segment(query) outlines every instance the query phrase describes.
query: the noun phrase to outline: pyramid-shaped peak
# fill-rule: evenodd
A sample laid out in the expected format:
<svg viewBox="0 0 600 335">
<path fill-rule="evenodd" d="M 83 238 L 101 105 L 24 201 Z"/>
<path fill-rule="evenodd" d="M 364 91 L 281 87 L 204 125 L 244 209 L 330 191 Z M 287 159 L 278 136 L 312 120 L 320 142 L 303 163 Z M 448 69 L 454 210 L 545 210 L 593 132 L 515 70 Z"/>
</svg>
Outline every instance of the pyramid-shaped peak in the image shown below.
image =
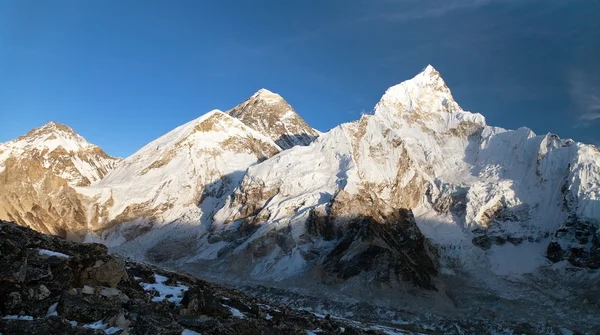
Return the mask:
<svg viewBox="0 0 600 335">
<path fill-rule="evenodd" d="M 231 116 L 238 119 L 254 130 L 270 138 L 282 148 L 287 149 L 297 145 L 307 145 L 313 141 L 319 134 L 307 124 L 280 95 L 269 90 L 262 88 L 245 101 L 227 112 Z"/>
<path fill-rule="evenodd" d="M 258 99 L 263 101 L 267 103 L 278 103 L 284 101 L 284 100 L 280 95 L 269 90 L 264 88 L 260 88 L 256 93 L 252 95 L 251 99 Z"/>
<path fill-rule="evenodd" d="M 381 101 L 384 102 L 403 103 L 407 106 L 414 105 L 414 103 L 419 103 L 425 100 L 434 99 L 438 101 L 437 96 L 449 101 L 454 101 L 450 91 L 445 82 L 442 78 L 440 73 L 431 65 L 427 65 L 421 72 L 414 77 L 399 84 L 390 87 L 385 93 Z"/>
<path fill-rule="evenodd" d="M 86 141 L 84 138 L 78 135 L 70 126 L 52 121 L 39 127 L 31 130 L 25 134 L 10 142 L 17 146 L 31 149 L 36 148 L 41 150 L 44 149 L 48 149 L 51 151 L 58 147 L 62 147 L 68 151 L 76 151 L 90 148 L 94 146 Z"/>
<path fill-rule="evenodd" d="M 26 134 L 20 137 L 23 138 L 38 137 L 47 135 L 51 135 L 53 134 L 57 136 L 64 137 L 79 137 L 79 135 L 70 127 L 64 124 L 53 121 L 51 121 L 39 127 L 31 130 Z"/>
<path fill-rule="evenodd" d="M 411 79 L 406 82 L 411 82 L 422 85 L 427 85 L 432 86 L 430 85 L 446 88 L 447 90 L 447 87 L 439 71 L 438 71 L 431 65 L 427 65 L 421 72 Z"/>
<path fill-rule="evenodd" d="M 67 125 L 53 121 L 51 121 L 46 124 L 36 129 L 41 130 L 53 130 L 66 132 L 75 134 L 74 130 L 70 127 Z"/>
<path fill-rule="evenodd" d="M 439 76 L 439 72 L 430 64 L 428 64 L 422 71 L 421 73 L 426 74 L 430 74 L 428 75 L 434 74 L 438 74 Z"/>
</svg>

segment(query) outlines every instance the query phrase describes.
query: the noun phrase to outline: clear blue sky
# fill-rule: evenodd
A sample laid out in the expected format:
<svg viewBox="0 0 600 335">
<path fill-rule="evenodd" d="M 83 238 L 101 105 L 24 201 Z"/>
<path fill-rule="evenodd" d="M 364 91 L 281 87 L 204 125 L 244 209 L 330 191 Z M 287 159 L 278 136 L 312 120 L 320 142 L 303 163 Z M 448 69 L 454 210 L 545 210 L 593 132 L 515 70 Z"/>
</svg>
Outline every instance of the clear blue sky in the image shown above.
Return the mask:
<svg viewBox="0 0 600 335">
<path fill-rule="evenodd" d="M 50 1 L 0 0 L 0 142 L 7 141 L 51 120 L 67 124 L 111 155 L 124 157 L 166 132 L 215 108 L 225 110 L 241 102 L 261 87 L 280 93 L 312 127 L 325 131 L 341 123 L 359 118 L 361 110 L 370 111 L 387 88 L 413 76 L 429 63 L 440 71 L 462 108 L 485 114 L 490 125 L 514 128 L 525 125 L 540 133 L 552 132 L 581 141 L 600 144 L 600 2 L 596 0 L 442 0 L 432 1 L 400 0 L 274 1 L 148 0 L 56 0 Z"/>
</svg>

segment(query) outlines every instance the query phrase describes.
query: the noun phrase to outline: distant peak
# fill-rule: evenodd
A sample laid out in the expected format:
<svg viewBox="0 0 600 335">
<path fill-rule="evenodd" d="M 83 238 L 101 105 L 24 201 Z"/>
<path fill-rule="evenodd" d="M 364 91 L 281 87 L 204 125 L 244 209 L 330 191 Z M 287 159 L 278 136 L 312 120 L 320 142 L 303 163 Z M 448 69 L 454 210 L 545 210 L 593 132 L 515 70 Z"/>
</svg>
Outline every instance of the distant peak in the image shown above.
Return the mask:
<svg viewBox="0 0 600 335">
<path fill-rule="evenodd" d="M 50 134 L 55 134 L 60 133 L 65 134 L 71 136 L 77 136 L 74 130 L 70 127 L 64 124 L 58 123 L 54 121 L 51 121 L 39 127 L 33 129 L 27 133 L 24 137 L 31 137 Z"/>
<path fill-rule="evenodd" d="M 280 95 L 269 90 L 264 88 L 261 88 L 250 98 L 259 99 L 268 103 L 277 103 L 283 101 L 283 99 Z"/>
<path fill-rule="evenodd" d="M 276 94 L 271 91 L 265 88 L 262 88 L 258 90 L 255 95 L 274 95 Z"/>
<path fill-rule="evenodd" d="M 66 132 L 75 134 L 74 130 L 70 127 L 64 124 L 58 123 L 54 121 L 50 121 L 50 122 L 36 129 L 51 129 L 58 130 Z"/>
<path fill-rule="evenodd" d="M 439 71 L 438 71 L 431 65 L 427 65 L 421 72 L 411 79 L 406 82 L 410 82 L 417 83 L 421 85 L 436 86 L 447 88 L 445 83 Z"/>
<path fill-rule="evenodd" d="M 436 96 L 440 94 L 444 95 L 445 99 L 453 101 L 450 91 L 440 73 L 431 65 L 427 65 L 422 71 L 413 78 L 391 87 L 387 90 L 382 99 L 386 101 L 401 102 L 411 105 L 410 101 L 417 102 L 422 99 L 426 99 L 431 96 Z"/>
<path fill-rule="evenodd" d="M 421 72 L 421 73 L 426 74 L 439 74 L 439 72 L 430 64 L 428 64 Z"/>
</svg>

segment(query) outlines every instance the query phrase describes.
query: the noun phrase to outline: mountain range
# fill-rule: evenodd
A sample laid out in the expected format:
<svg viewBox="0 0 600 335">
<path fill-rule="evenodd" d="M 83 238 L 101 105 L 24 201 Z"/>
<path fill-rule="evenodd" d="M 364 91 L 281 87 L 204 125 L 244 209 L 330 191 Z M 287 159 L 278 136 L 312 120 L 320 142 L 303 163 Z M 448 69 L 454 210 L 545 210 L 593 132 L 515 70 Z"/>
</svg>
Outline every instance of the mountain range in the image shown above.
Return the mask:
<svg viewBox="0 0 600 335">
<path fill-rule="evenodd" d="M 66 126 L 52 122 L 0 146 L 0 218 L 46 233 L 81 241 L 105 243 L 113 252 L 136 259 L 235 283 L 268 283 L 313 293 L 326 292 L 376 304 L 408 308 L 442 315 L 470 311 L 474 302 L 485 311 L 516 319 L 524 312 L 545 311 L 530 318 L 542 322 L 550 316 L 558 323 L 577 329 L 600 313 L 600 151 L 595 147 L 551 134 L 537 135 L 528 128 L 509 130 L 488 125 L 483 115 L 462 110 L 438 71 L 428 65 L 420 74 L 388 89 L 371 113 L 322 133 L 309 126 L 280 95 L 263 89 L 226 113 L 215 109 L 167 133 L 124 159 L 113 158 Z M 491 299 L 512 304 L 505 310 L 485 301 Z"/>
</svg>

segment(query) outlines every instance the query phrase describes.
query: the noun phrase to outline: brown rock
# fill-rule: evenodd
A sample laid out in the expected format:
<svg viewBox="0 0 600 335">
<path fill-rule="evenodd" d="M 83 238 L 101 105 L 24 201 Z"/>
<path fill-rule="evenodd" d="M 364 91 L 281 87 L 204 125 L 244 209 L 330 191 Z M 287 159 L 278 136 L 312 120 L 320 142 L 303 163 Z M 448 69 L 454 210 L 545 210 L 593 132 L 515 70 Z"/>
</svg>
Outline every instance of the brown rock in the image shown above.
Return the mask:
<svg viewBox="0 0 600 335">
<path fill-rule="evenodd" d="M 81 276 L 81 284 L 95 286 L 101 286 L 116 287 L 121 280 L 128 275 L 127 274 L 124 265 L 121 261 L 115 258 L 112 258 L 98 267 L 85 268 Z"/>
</svg>

